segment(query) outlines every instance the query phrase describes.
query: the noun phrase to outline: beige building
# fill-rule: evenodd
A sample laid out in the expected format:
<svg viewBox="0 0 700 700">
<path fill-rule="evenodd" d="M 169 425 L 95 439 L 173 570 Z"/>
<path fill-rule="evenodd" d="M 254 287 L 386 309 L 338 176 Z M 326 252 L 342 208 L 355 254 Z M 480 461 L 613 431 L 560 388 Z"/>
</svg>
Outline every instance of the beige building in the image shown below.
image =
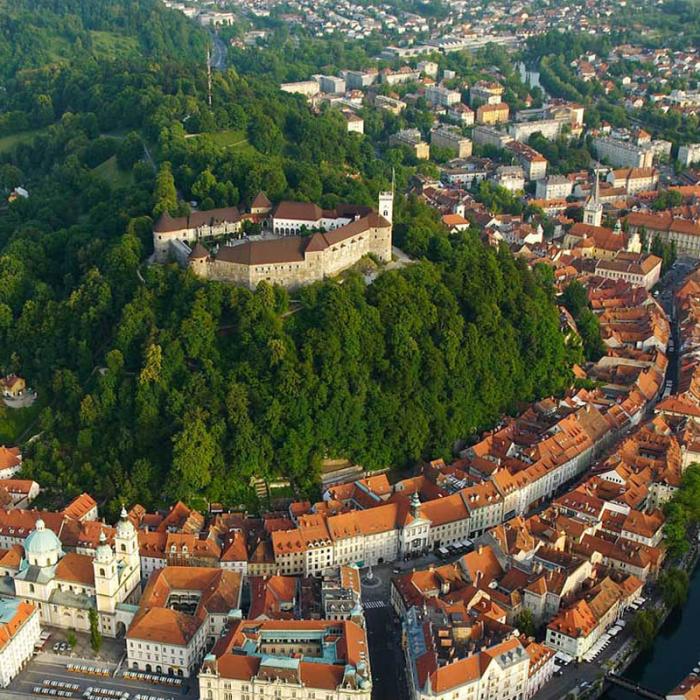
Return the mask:
<svg viewBox="0 0 700 700">
<path fill-rule="evenodd" d="M 602 259 L 597 262 L 595 270 L 596 275 L 613 279 L 622 279 L 636 286 L 643 287 L 649 291 L 659 280 L 661 271 L 662 260 L 655 255 L 644 255 L 631 252 L 623 251 L 618 253 L 613 259 Z"/>
<path fill-rule="evenodd" d="M 428 144 L 423 141 L 420 131 L 416 129 L 404 129 L 390 136 L 389 141 L 389 146 L 401 146 L 409 148 L 417 159 L 429 159 L 430 155 L 430 148 Z"/>
<path fill-rule="evenodd" d="M 478 124 L 490 125 L 507 122 L 509 118 L 509 106 L 505 103 L 498 103 L 496 104 L 486 104 L 478 107 L 476 115 L 476 120 Z"/>
<path fill-rule="evenodd" d="M 444 127 L 439 127 L 431 132 L 431 145 L 450 150 L 457 158 L 466 158 L 472 155 L 472 143 L 470 139 L 463 136 L 459 131 Z"/>
</svg>

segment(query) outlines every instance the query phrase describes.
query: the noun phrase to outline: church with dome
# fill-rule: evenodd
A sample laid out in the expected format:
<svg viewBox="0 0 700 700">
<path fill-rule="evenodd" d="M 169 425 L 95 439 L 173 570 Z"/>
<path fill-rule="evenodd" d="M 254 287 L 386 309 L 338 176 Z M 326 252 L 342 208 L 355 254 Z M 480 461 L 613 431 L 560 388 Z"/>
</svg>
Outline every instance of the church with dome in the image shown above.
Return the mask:
<svg viewBox="0 0 700 700">
<path fill-rule="evenodd" d="M 113 549 L 107 542 L 105 534 L 101 532 L 94 558 L 85 554 L 64 551 L 59 537 L 39 518 L 34 529 L 25 539 L 22 555 L 15 571 L 11 571 L 0 582 L 0 593 L 17 597 L 35 605 L 39 611 L 41 624 L 80 631 L 90 631 L 89 609 L 96 608 L 101 633 L 108 637 L 120 637 L 124 635 L 136 613 L 140 590 L 141 573 L 137 531 L 127 517 L 126 511 L 122 509 L 120 520 L 116 527 Z"/>
</svg>

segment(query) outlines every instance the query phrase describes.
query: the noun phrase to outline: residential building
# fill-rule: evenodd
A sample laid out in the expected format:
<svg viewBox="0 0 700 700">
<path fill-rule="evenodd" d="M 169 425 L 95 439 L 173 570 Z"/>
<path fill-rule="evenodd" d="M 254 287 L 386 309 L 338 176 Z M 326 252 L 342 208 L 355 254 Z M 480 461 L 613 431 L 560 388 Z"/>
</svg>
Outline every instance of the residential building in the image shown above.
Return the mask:
<svg viewBox="0 0 700 700">
<path fill-rule="evenodd" d="M 431 131 L 431 145 L 450 150 L 457 158 L 466 158 L 472 155 L 472 143 L 470 139 L 464 136 L 457 130 L 446 127 L 439 127 Z"/>
<path fill-rule="evenodd" d="M 347 123 L 347 132 L 352 133 L 364 134 L 364 120 L 360 116 L 349 110 L 345 110 L 343 113 Z"/>
<path fill-rule="evenodd" d="M 448 106 L 447 114 L 446 115 L 448 120 L 457 124 L 464 126 L 470 126 L 474 124 L 475 116 L 473 110 L 461 102 Z"/>
<path fill-rule="evenodd" d="M 646 232 L 647 240 L 652 241 L 657 235 L 663 243 L 675 243 L 678 255 L 685 255 L 696 258 L 700 258 L 700 224 L 694 219 L 676 217 L 671 211 L 657 213 L 631 212 L 626 218 L 630 233 Z"/>
<path fill-rule="evenodd" d="M 389 143 L 392 146 L 401 146 L 409 148 L 413 154 L 418 159 L 428 159 L 430 156 L 430 148 L 428 144 L 423 141 L 421 133 L 418 129 L 404 129 L 390 136 Z"/>
<path fill-rule="evenodd" d="M 624 168 L 611 170 L 608 174 L 606 180 L 615 188 L 623 187 L 628 195 L 655 190 L 657 188 L 659 180 L 659 174 L 657 169 L 650 167 L 646 168 Z"/>
<path fill-rule="evenodd" d="M 519 164 L 522 168 L 528 180 L 537 181 L 545 177 L 547 173 L 548 162 L 544 156 L 527 144 L 516 141 L 510 141 L 505 148 L 514 154 Z"/>
<path fill-rule="evenodd" d="M 565 176 L 561 175 L 550 175 L 545 178 L 539 179 L 536 184 L 536 198 L 545 200 L 564 199 L 572 195 L 573 187 L 573 182 Z"/>
<path fill-rule="evenodd" d="M 539 133 L 544 137 L 548 139 L 556 139 L 561 133 L 562 122 L 555 119 L 545 119 L 541 120 L 514 123 L 510 125 L 509 130 L 513 139 L 520 142 L 527 142 L 530 137 L 535 133 Z"/>
<path fill-rule="evenodd" d="M 455 105 L 461 102 L 461 95 L 458 91 L 449 89 L 442 86 L 437 85 L 435 86 L 428 86 L 425 91 L 425 98 L 432 106 L 448 107 Z"/>
<path fill-rule="evenodd" d="M 4 445 L 0 445 L 0 479 L 9 479 L 15 476 L 22 468 L 22 455 L 19 447 L 7 447 Z"/>
<path fill-rule="evenodd" d="M 477 108 L 476 117 L 477 124 L 490 125 L 507 122 L 509 118 L 509 109 L 507 103 L 498 103 L 494 104 L 487 104 L 481 105 Z"/>
<path fill-rule="evenodd" d="M 476 126 L 472 132 L 472 139 L 475 144 L 484 145 L 491 145 L 500 148 L 505 148 L 507 144 L 511 143 L 512 139 L 509 134 L 487 126 Z"/>
<path fill-rule="evenodd" d="M 309 80 L 305 81 L 285 83 L 280 85 L 280 90 L 293 94 L 300 94 L 308 97 L 312 97 L 320 92 L 321 88 L 319 82 L 316 80 Z"/>
<path fill-rule="evenodd" d="M 502 165 L 497 168 L 492 179 L 498 185 L 512 192 L 518 192 L 524 190 L 525 180 L 524 170 L 519 166 L 506 166 Z"/>
<path fill-rule="evenodd" d="M 321 91 L 328 94 L 341 95 L 346 92 L 346 84 L 344 79 L 336 76 L 319 75 L 314 77 L 318 82 Z"/>
<path fill-rule="evenodd" d="M 700 144 L 696 143 L 697 144 L 687 144 L 679 146 L 677 159 L 682 165 L 687 167 L 694 163 L 700 162 Z"/>
<path fill-rule="evenodd" d="M 593 137 L 593 146 L 599 159 L 607 162 L 616 168 L 649 168 L 653 166 L 654 152 L 649 144 L 637 145 L 631 142 L 604 136 Z"/>
<path fill-rule="evenodd" d="M 470 88 L 470 104 L 494 105 L 501 103 L 504 90 L 503 86 L 494 82 L 479 81 Z"/>
<path fill-rule="evenodd" d="M 18 598 L 11 598 L 1 597 L 0 602 L 0 687 L 6 688 L 15 677 L 33 657 L 35 647 L 40 637 L 40 626 L 38 609 L 31 603 L 25 602 Z"/>
</svg>

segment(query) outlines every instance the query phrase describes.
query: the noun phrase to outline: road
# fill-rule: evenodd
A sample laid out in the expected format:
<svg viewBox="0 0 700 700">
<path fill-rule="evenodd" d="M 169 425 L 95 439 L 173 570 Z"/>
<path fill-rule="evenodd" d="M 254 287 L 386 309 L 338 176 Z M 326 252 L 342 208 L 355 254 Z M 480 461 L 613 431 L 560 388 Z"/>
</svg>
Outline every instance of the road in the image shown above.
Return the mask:
<svg viewBox="0 0 700 700">
<path fill-rule="evenodd" d="M 211 31 L 210 34 L 212 42 L 211 64 L 213 69 L 220 70 L 225 70 L 227 63 L 227 48 L 224 42 L 215 31 Z"/>
</svg>

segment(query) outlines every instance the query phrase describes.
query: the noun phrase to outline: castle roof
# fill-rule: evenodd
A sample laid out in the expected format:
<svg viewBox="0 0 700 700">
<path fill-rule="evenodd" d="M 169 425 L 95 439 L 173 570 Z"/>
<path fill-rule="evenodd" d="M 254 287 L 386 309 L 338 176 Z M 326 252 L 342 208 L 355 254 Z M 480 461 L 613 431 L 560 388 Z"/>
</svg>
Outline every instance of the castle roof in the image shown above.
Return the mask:
<svg viewBox="0 0 700 700">
<path fill-rule="evenodd" d="M 209 252 L 203 244 L 199 241 L 197 241 L 188 258 L 189 260 L 202 259 L 209 257 Z"/>
</svg>

